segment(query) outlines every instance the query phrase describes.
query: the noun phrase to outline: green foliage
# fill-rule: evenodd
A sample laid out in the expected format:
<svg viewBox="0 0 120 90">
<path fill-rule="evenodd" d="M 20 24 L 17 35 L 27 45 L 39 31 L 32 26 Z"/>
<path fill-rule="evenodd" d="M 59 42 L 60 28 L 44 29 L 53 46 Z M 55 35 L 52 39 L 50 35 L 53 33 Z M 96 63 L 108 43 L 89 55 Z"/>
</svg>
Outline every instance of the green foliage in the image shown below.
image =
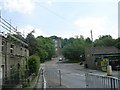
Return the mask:
<svg viewBox="0 0 120 90">
<path fill-rule="evenodd" d="M 67 40 L 64 40 L 68 42 L 67 43 L 65 42 L 66 43 L 62 50 L 62 52 L 65 58 L 66 58 L 70 60 L 70 62 L 79 62 L 85 60 L 84 53 L 85 55 L 85 49 L 84 51 L 85 47 L 86 45 L 87 47 L 87 45 L 83 37 L 81 38 L 71 38 Z M 80 57 L 81 56 L 83 57 Z"/>
<path fill-rule="evenodd" d="M 38 52 L 38 48 L 37 41 L 33 34 L 31 33 L 29 33 L 26 38 L 26 42 L 28 43 L 29 47 L 28 46 L 29 51 L 29 55 L 32 55 L 37 53 Z"/>
<path fill-rule="evenodd" d="M 40 66 L 40 60 L 39 56 L 33 55 L 31 56 L 29 56 L 28 58 L 28 62 L 29 70 L 32 72 L 30 73 L 34 73 L 37 74 Z"/>
<path fill-rule="evenodd" d="M 94 42 L 94 46 L 115 46 L 115 40 L 113 39 L 112 38 L 110 35 L 102 35 L 104 36 L 100 36 L 98 40 L 97 38 Z"/>
<path fill-rule="evenodd" d="M 55 50 L 54 43 L 53 43 L 51 38 L 47 38 L 40 36 L 39 36 L 36 38 L 39 50 L 38 51 L 38 55 L 40 56 L 41 62 L 45 62 L 47 60 L 51 60 L 52 56 L 55 54 Z"/>
<path fill-rule="evenodd" d="M 62 39 L 62 52 L 65 58 L 69 59 L 69 62 L 74 62 L 78 61 L 85 60 L 85 49 L 86 47 L 90 47 L 92 46 L 92 42 L 90 38 L 89 37 L 85 39 L 84 38 L 83 36 L 80 36 L 80 38 L 76 37 L 78 38 L 72 38 L 66 39 L 68 38 Z M 93 43 L 94 43 L 94 47 L 103 46 L 107 47 L 114 46 L 115 46 L 120 49 L 120 38 L 116 39 L 117 40 L 113 39 L 110 35 L 102 35 L 104 36 L 100 36 L 98 40 L 97 38 Z M 81 56 L 83 57 L 80 57 Z"/>
<path fill-rule="evenodd" d="M 88 36 L 85 40 L 86 43 L 90 45 L 91 43 L 92 45 L 92 42 L 90 38 Z"/>
<path fill-rule="evenodd" d="M 23 82 L 22 84 L 22 88 L 24 88 L 30 86 L 30 83 L 26 82 Z"/>
<path fill-rule="evenodd" d="M 35 54 L 39 56 L 41 61 L 41 62 L 45 62 L 47 60 L 51 60 L 52 57 L 55 53 L 55 49 L 54 44 L 51 38 L 47 38 L 42 36 L 38 36 L 36 39 L 32 33 L 34 32 L 32 32 L 28 34 L 26 38 L 26 42 L 28 43 L 29 47 L 28 46 L 29 52 L 30 56 L 31 55 Z"/>
<path fill-rule="evenodd" d="M 120 48 L 120 38 L 119 38 L 115 40 L 115 45 L 119 50 Z"/>
</svg>

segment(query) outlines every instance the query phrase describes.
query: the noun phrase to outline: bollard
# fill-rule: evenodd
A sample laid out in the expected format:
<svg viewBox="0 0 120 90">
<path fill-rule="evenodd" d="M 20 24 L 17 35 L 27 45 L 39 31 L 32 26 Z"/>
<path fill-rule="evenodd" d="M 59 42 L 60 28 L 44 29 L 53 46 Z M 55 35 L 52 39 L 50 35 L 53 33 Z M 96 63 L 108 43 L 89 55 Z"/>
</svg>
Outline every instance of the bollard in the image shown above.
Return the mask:
<svg viewBox="0 0 120 90">
<path fill-rule="evenodd" d="M 107 75 L 110 76 L 112 75 L 112 69 L 111 65 L 108 65 L 107 68 Z"/>
<path fill-rule="evenodd" d="M 61 71 L 59 69 L 59 75 L 60 85 L 61 87 Z"/>
</svg>

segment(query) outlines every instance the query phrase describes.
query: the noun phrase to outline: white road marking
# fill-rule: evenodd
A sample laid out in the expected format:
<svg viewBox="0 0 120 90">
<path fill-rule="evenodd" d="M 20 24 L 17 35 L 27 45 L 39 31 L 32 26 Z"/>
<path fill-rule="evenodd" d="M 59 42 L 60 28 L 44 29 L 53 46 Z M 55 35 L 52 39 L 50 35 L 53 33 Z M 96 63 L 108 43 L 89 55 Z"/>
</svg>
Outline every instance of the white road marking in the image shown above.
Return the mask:
<svg viewBox="0 0 120 90">
<path fill-rule="evenodd" d="M 75 73 L 71 73 L 71 75 L 81 76 L 85 76 L 85 74 L 81 74 Z"/>
</svg>

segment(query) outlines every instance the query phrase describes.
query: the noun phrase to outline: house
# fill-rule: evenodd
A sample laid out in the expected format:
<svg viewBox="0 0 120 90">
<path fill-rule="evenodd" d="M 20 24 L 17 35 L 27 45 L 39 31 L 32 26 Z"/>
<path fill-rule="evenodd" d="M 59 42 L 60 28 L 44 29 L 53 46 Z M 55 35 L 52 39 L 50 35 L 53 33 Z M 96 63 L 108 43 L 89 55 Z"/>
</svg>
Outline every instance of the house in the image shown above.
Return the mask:
<svg viewBox="0 0 120 90">
<path fill-rule="evenodd" d="M 3 18 L 2 17 L 0 13 L 0 90 L 1 90 L 1 85 L 3 89 L 4 87 L 9 86 L 14 86 L 18 84 L 19 83 L 21 82 L 19 81 L 26 78 L 23 78 L 28 76 L 27 70 L 29 73 L 28 68 L 26 64 L 27 58 L 25 57 L 29 56 L 28 44 L 26 43 L 25 42 L 23 37 L 22 39 L 22 34 L 16 30 L 18 29 L 13 26 Z M 20 36 L 21 39 L 17 38 Z"/>
<path fill-rule="evenodd" d="M 119 50 L 115 47 L 92 47 L 90 48 L 86 48 L 85 51 L 86 66 L 89 68 L 94 69 L 100 69 L 104 71 L 106 71 L 106 69 L 107 65 L 111 65 L 113 69 L 114 68 L 117 66 L 119 66 L 120 60 L 120 50 Z"/>
<path fill-rule="evenodd" d="M 57 37 L 53 37 L 52 40 L 53 38 L 53 42 L 55 46 L 55 48 L 56 54 L 54 55 L 59 56 L 61 55 L 61 38 Z"/>
<path fill-rule="evenodd" d="M 12 42 L 12 40 L 9 40 L 5 37 L 1 35 L 0 36 L 0 67 L 1 65 L 0 70 L 0 86 L 1 86 L 7 85 L 13 82 L 10 82 L 12 78 L 13 80 L 15 77 L 16 72 L 17 74 L 16 76 L 17 76 L 19 80 L 19 74 L 20 72 L 18 74 L 17 72 L 20 71 L 20 67 L 24 66 L 22 65 L 26 63 L 26 57 L 29 56 L 29 52 L 27 48 L 28 48 L 27 44 L 24 44 L 21 42 L 20 41 L 17 43 Z"/>
</svg>

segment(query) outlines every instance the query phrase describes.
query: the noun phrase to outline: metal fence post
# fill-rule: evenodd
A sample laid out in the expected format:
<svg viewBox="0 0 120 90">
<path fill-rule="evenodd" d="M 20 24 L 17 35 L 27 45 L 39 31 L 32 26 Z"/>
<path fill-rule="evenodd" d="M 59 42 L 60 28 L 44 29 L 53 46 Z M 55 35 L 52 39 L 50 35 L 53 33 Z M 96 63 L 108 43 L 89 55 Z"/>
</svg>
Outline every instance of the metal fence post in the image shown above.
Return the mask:
<svg viewBox="0 0 120 90">
<path fill-rule="evenodd" d="M 59 75 L 60 85 L 61 87 L 61 71 L 59 69 Z"/>
<path fill-rule="evenodd" d="M 86 88 L 88 88 L 88 80 L 89 82 L 88 77 L 88 73 L 85 73 L 86 84 Z"/>
<path fill-rule="evenodd" d="M 113 90 L 113 85 L 112 78 L 110 78 L 111 86 L 111 90 Z"/>
<path fill-rule="evenodd" d="M 44 86 L 44 82 L 43 75 L 43 69 L 41 67 L 41 71 L 42 79 L 42 90 L 43 90 Z"/>
<path fill-rule="evenodd" d="M 87 73 L 85 74 L 86 82 L 86 88 L 110 88 L 110 90 L 116 90 L 118 87 L 118 90 L 119 90 L 120 79 L 115 77 L 111 77 L 102 75 L 95 74 Z"/>
<path fill-rule="evenodd" d="M 120 90 L 120 79 L 118 79 L 117 82 L 117 86 L 118 90 Z"/>
<path fill-rule="evenodd" d="M 116 86 L 115 88 L 115 79 L 113 79 L 113 90 L 115 90 Z"/>
</svg>

